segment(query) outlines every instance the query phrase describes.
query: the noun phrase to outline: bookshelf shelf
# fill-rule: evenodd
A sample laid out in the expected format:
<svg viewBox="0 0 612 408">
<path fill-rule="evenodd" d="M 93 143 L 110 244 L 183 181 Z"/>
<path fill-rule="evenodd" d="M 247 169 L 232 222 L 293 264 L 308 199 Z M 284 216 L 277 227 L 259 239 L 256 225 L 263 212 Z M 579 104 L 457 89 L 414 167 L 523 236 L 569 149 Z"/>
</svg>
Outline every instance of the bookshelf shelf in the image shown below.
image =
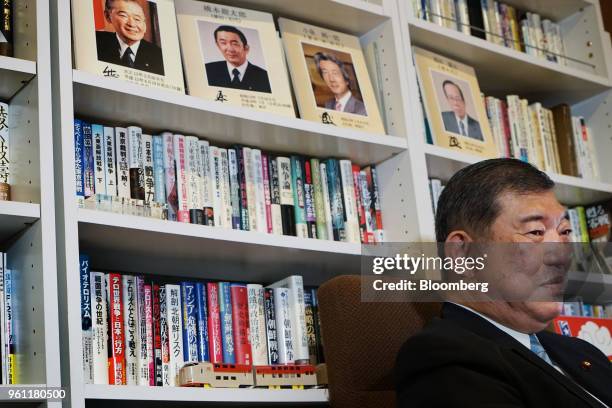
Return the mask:
<svg viewBox="0 0 612 408">
<path fill-rule="evenodd" d="M 258 403 L 321 403 L 327 401 L 327 389 L 287 390 L 247 389 L 234 389 L 192 388 L 186 387 L 178 388 L 127 386 L 85 385 L 85 399 L 117 400 L 160 401 L 166 401 L 170 404 L 174 402 L 208 402 L 245 403 L 249 402 Z"/>
<path fill-rule="evenodd" d="M 564 102 L 572 104 L 605 91 L 610 87 L 610 79 L 575 68 L 547 61 L 503 46 L 416 18 L 410 17 L 408 21 L 412 45 L 416 45 L 468 64 L 475 68 L 481 88 L 486 95 L 501 97 L 511 93 L 518 94 L 531 100 L 545 103 L 561 96 Z"/>
<path fill-rule="evenodd" d="M 3 101 L 9 100 L 28 82 L 36 75 L 36 63 L 34 62 L 23 59 L 10 57 L 0 56 L 0 99 L 5 100 Z"/>
<path fill-rule="evenodd" d="M 283 278 L 289 270 L 303 272 L 306 285 L 320 283 L 324 278 L 346 273 L 359 273 L 361 248 L 359 244 L 280 236 L 270 234 L 210 227 L 86 209 L 79 209 L 79 237 L 81 251 L 90 254 L 92 264 L 99 268 L 164 275 L 219 279 L 260 281 L 265 282 Z"/>
<path fill-rule="evenodd" d="M 16 202 L 6 201 L 0 201 L 0 241 L 6 240 L 25 228 L 30 224 L 34 222 L 40 218 L 40 205 L 36 204 Z"/>
<path fill-rule="evenodd" d="M 303 154 L 321 157 L 333 156 L 349 158 L 355 162 L 363 165 L 380 162 L 406 149 L 408 144 L 403 137 L 372 134 L 258 111 L 251 109 L 232 107 L 183 94 L 148 88 L 114 79 L 109 79 L 73 70 L 75 114 L 88 118 L 100 120 L 104 123 L 139 124 L 153 131 L 170 131 L 198 135 L 213 141 L 228 145 L 235 143 L 257 146 L 266 150 L 289 153 L 298 152 Z"/>
</svg>

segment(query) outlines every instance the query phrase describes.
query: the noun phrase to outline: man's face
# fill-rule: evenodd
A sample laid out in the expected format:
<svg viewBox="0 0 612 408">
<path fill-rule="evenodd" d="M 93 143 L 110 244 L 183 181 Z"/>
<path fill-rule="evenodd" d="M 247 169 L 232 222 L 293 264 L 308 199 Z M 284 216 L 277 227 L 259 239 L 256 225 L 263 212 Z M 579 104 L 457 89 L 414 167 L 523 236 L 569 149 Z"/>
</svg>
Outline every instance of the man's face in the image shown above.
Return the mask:
<svg viewBox="0 0 612 408">
<path fill-rule="evenodd" d="M 509 309 L 508 314 L 521 317 L 527 322 L 545 325 L 561 312 L 561 302 L 554 301 L 561 298 L 566 282 L 566 273 L 571 260 L 571 247 L 566 244 L 570 241 L 571 226 L 565 214 L 565 208 L 560 205 L 552 191 L 539 193 L 521 194 L 507 192 L 497 198 L 502 210 L 490 229 L 488 239 L 494 254 L 489 253 L 490 279 L 494 279 L 501 296 L 508 300 Z"/>
<path fill-rule="evenodd" d="M 217 33 L 216 40 L 217 45 L 226 60 L 234 66 L 237 67 L 241 65 L 246 61 L 249 50 L 249 46 L 244 44 L 237 33 L 221 31 Z"/>
<path fill-rule="evenodd" d="M 466 111 L 465 102 L 458 87 L 452 84 L 446 84 L 444 87 L 444 92 L 448 102 L 452 110 L 458 117 L 463 119 L 466 115 Z"/>
<path fill-rule="evenodd" d="M 324 61 L 320 61 L 320 67 L 322 76 L 324 81 L 328 87 L 335 96 L 340 97 L 344 95 L 348 90 L 348 85 L 343 76 L 340 67 L 335 63 L 331 61 L 322 60 Z"/>
<path fill-rule="evenodd" d="M 106 18 L 113 26 L 116 32 L 119 36 L 126 44 L 131 45 L 143 39 L 147 29 L 144 12 L 140 5 L 134 1 L 115 0 L 112 4 L 111 11 L 106 13 Z"/>
</svg>

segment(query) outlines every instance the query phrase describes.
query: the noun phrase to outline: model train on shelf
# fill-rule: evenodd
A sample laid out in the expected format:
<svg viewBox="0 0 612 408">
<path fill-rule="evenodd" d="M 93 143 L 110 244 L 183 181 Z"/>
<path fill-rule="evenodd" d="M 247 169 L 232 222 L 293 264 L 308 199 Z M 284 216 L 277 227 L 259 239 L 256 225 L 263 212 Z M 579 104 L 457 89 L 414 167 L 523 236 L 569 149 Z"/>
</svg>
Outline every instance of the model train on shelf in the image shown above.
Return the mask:
<svg viewBox="0 0 612 408">
<path fill-rule="evenodd" d="M 201 362 L 184 366 L 179 372 L 179 386 L 192 387 L 237 388 L 257 387 L 276 388 L 289 388 L 298 389 L 318 387 L 324 385 L 323 379 L 318 373 L 321 369 L 312 365 L 282 365 L 260 366 L 225 364 L 214 364 L 207 362 Z"/>
</svg>

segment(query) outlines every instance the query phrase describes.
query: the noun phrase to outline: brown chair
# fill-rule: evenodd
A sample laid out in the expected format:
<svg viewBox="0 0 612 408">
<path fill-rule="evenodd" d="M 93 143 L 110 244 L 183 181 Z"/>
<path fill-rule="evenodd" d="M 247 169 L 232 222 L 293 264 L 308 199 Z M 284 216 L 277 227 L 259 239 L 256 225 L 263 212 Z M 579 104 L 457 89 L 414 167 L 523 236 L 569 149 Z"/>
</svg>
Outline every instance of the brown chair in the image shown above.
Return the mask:
<svg viewBox="0 0 612 408">
<path fill-rule="evenodd" d="M 333 408 L 396 408 L 396 403 L 393 374 L 396 356 L 400 348 L 406 339 L 418 332 L 434 316 L 439 315 L 441 303 L 362 303 L 361 298 L 360 276 L 351 275 L 337 277 L 323 284 L 318 290 L 319 308 L 323 343 L 329 383 L 330 403 Z"/>
</svg>

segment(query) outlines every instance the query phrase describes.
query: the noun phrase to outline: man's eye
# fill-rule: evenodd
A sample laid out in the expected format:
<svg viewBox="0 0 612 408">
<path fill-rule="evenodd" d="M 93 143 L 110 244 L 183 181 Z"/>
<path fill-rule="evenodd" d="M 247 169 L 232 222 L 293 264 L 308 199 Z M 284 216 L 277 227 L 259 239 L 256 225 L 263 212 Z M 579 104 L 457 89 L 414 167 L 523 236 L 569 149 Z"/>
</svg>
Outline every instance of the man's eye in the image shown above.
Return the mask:
<svg viewBox="0 0 612 408">
<path fill-rule="evenodd" d="M 544 231 L 542 230 L 532 230 L 534 231 L 529 231 L 528 234 L 538 236 L 542 236 L 544 235 Z"/>
<path fill-rule="evenodd" d="M 573 230 L 571 229 L 566 229 L 561 231 L 561 235 L 563 235 L 568 236 L 572 234 Z"/>
</svg>

